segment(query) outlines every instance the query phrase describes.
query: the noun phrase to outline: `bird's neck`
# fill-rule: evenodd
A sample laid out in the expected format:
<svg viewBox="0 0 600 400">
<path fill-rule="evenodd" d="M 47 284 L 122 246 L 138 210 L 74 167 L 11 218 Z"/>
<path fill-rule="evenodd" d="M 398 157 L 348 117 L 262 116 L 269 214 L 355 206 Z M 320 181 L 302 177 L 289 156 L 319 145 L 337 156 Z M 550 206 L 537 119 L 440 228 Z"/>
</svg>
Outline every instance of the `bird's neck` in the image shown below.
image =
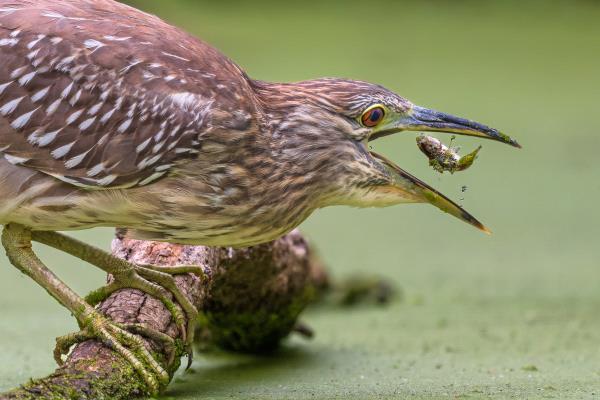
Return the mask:
<svg viewBox="0 0 600 400">
<path fill-rule="evenodd" d="M 349 164 L 355 162 L 353 144 L 346 139 L 343 132 L 350 128 L 342 120 L 333 118 L 319 103 L 319 97 L 306 86 L 299 84 L 272 83 L 255 81 L 253 85 L 257 95 L 271 140 L 271 152 L 273 160 L 281 166 L 282 177 L 275 177 L 288 183 L 289 193 L 298 188 L 313 200 L 317 208 L 339 203 L 349 183 L 342 180 L 348 176 L 347 171 Z"/>
</svg>

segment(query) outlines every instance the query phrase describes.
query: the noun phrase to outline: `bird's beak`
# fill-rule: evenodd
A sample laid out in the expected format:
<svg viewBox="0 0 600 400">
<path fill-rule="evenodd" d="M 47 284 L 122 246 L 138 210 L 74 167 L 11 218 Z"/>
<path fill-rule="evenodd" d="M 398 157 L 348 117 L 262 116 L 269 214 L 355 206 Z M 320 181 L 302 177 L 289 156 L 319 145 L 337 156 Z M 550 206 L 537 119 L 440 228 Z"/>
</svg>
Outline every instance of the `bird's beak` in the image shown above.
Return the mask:
<svg viewBox="0 0 600 400">
<path fill-rule="evenodd" d="M 396 116 L 381 130 L 375 132 L 370 136 L 369 141 L 402 131 L 437 131 L 485 138 L 509 144 L 518 148 L 522 147 L 515 140 L 497 130 L 476 122 L 437 111 L 413 105 L 406 113 Z M 419 179 L 405 171 L 388 159 L 378 153 L 370 152 L 372 156 L 380 162 L 392 179 L 392 184 L 384 189 L 386 193 L 403 201 L 429 203 L 465 222 L 466 222 L 486 233 L 491 233 L 483 224 L 457 204 Z"/>
<path fill-rule="evenodd" d="M 380 162 L 381 162 L 392 178 L 393 183 L 389 190 L 396 192 L 396 195 L 402 198 L 406 201 L 429 203 L 463 221 L 488 234 L 492 232 L 474 217 L 458 205 L 444 195 L 414 176 L 407 172 L 385 157 L 370 150 L 370 154 Z"/>
<path fill-rule="evenodd" d="M 463 135 L 480 137 L 494 140 L 509 144 L 515 147 L 521 147 L 515 140 L 497 130 L 476 122 L 441 112 L 417 106 L 413 106 L 407 113 L 393 122 L 389 128 L 375 133 L 371 136 L 370 140 L 376 139 L 400 131 L 432 131 L 445 132 Z"/>
</svg>

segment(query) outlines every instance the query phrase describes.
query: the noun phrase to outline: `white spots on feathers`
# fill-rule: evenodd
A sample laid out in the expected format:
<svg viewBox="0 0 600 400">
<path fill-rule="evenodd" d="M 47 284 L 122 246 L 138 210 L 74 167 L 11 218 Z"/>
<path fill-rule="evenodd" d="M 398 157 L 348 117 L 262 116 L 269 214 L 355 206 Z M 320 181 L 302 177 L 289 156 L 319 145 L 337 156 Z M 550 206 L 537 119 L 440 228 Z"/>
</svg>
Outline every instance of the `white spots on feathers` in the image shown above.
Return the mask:
<svg viewBox="0 0 600 400">
<path fill-rule="evenodd" d="M 25 86 L 34 78 L 37 73 L 36 71 L 32 71 L 20 77 L 18 82 L 21 86 Z"/>
<path fill-rule="evenodd" d="M 65 156 L 71 149 L 75 144 L 76 143 L 74 140 L 73 142 L 69 143 L 58 148 L 51 152 L 52 157 L 56 159 L 59 159 Z"/>
<path fill-rule="evenodd" d="M 115 112 L 116 112 L 117 108 L 115 107 L 110 110 L 103 115 L 100 120 L 101 124 L 106 124 Z"/>
<path fill-rule="evenodd" d="M 71 106 L 75 106 L 77 102 L 78 102 L 80 98 L 82 93 L 82 89 L 79 89 L 71 98 L 69 101 L 69 102 Z"/>
<path fill-rule="evenodd" d="M 39 53 L 41 49 L 42 48 L 38 48 L 34 50 L 33 50 L 27 54 L 27 57 L 29 60 L 33 60 Z"/>
<path fill-rule="evenodd" d="M 100 96 L 100 98 L 102 101 L 106 101 L 112 90 L 112 88 L 108 88 L 104 90 L 103 91 Z"/>
<path fill-rule="evenodd" d="M 128 117 L 131 118 L 134 116 L 138 103 L 136 102 L 130 106 L 128 111 L 127 114 Z"/>
<path fill-rule="evenodd" d="M 96 165 L 88 170 L 86 174 L 89 177 L 94 177 L 96 176 L 105 170 L 105 168 L 104 163 L 100 163 Z"/>
<path fill-rule="evenodd" d="M 65 18 L 65 16 L 59 13 L 50 11 L 45 11 L 41 13 L 42 16 L 52 18 L 56 18 L 60 19 Z"/>
<path fill-rule="evenodd" d="M 164 135 L 165 131 L 165 125 L 167 125 L 163 123 L 162 125 L 161 123 L 161 128 L 154 136 L 154 140 L 157 142 L 161 140 Z"/>
<path fill-rule="evenodd" d="M 169 95 L 169 97 L 172 101 L 172 102 L 178 106 L 183 110 L 187 111 L 188 110 L 199 102 L 199 98 L 196 94 L 188 92 L 181 92 L 173 94 Z"/>
<path fill-rule="evenodd" d="M 119 133 L 123 133 L 129 128 L 133 121 L 134 120 L 130 118 L 121 123 L 117 129 L 117 130 Z"/>
<path fill-rule="evenodd" d="M 61 98 L 59 98 L 49 105 L 47 109 L 46 110 L 47 115 L 51 115 L 55 113 L 61 103 Z"/>
<path fill-rule="evenodd" d="M 105 44 L 104 43 L 94 39 L 88 39 L 84 41 L 84 46 L 88 49 L 92 50 L 92 53 L 105 46 Z"/>
<path fill-rule="evenodd" d="M 187 62 L 190 62 L 190 60 L 186 58 L 170 53 L 162 51 L 161 53 L 166 56 L 177 59 Z"/>
<path fill-rule="evenodd" d="M 8 46 L 13 47 L 21 40 L 14 38 L 2 38 L 4 39 L 0 39 L 0 46 Z"/>
<path fill-rule="evenodd" d="M 30 158 L 26 158 L 14 156 L 8 154 L 4 154 L 4 158 L 10 163 L 14 165 L 17 165 L 22 164 L 30 160 L 28 159 Z"/>
<path fill-rule="evenodd" d="M 130 69 L 139 64 L 143 62 L 141 60 L 133 59 L 128 65 L 124 67 L 120 70 L 120 73 L 124 74 L 128 72 Z"/>
<path fill-rule="evenodd" d="M 72 113 L 67 117 L 66 121 L 66 125 L 70 125 L 76 121 L 81 115 L 85 110 L 86 109 L 80 109 Z"/>
<path fill-rule="evenodd" d="M 46 132 L 41 128 L 33 132 L 27 139 L 29 143 L 36 145 L 40 147 L 44 147 L 52 143 L 56 138 L 59 132 L 62 131 L 62 128 L 50 132 Z"/>
<path fill-rule="evenodd" d="M 145 69 L 142 73 L 143 78 L 147 81 L 149 81 L 157 78 L 157 76 L 150 72 L 146 70 Z"/>
<path fill-rule="evenodd" d="M 5 90 L 5 89 L 13 83 L 14 83 L 14 81 L 10 81 L 6 83 L 0 85 L 0 96 Z"/>
<path fill-rule="evenodd" d="M 76 21 L 89 21 L 92 19 L 80 17 L 69 17 L 54 11 L 44 11 L 40 14 L 45 17 L 57 19 L 64 19 Z"/>
<path fill-rule="evenodd" d="M 97 183 L 102 186 L 107 186 L 109 185 L 117 179 L 119 177 L 116 175 L 107 175 L 107 176 L 101 179 L 97 180 Z"/>
<path fill-rule="evenodd" d="M 88 110 L 87 114 L 90 115 L 96 115 L 104 103 L 105 102 L 99 102 L 93 106 Z"/>
<path fill-rule="evenodd" d="M 149 166 L 153 165 L 157 162 L 162 158 L 164 154 L 162 153 L 151 157 L 147 157 L 145 158 L 137 164 L 138 170 L 142 170 Z"/>
<path fill-rule="evenodd" d="M 120 37 L 109 35 L 105 35 L 104 38 L 105 39 L 109 41 L 125 41 L 131 39 L 131 37 L 130 36 Z"/>
<path fill-rule="evenodd" d="M 60 95 L 60 97 L 64 99 L 65 98 L 68 96 L 74 85 L 74 84 L 72 81 L 69 85 L 64 88 Z"/>
<path fill-rule="evenodd" d="M 91 117 L 84 121 L 79 125 L 79 128 L 82 132 L 88 129 L 95 121 L 97 117 Z"/>
<path fill-rule="evenodd" d="M 10 77 L 13 79 L 20 77 L 26 70 L 27 69 L 27 65 L 20 67 L 13 70 Z"/>
<path fill-rule="evenodd" d="M 143 186 L 148 184 L 162 177 L 166 172 L 156 172 L 144 179 L 138 183 L 138 186 Z"/>
<path fill-rule="evenodd" d="M 161 150 L 164 145 L 165 145 L 167 140 L 163 140 L 163 141 L 156 144 L 152 149 L 152 153 L 154 154 Z"/>
<path fill-rule="evenodd" d="M 136 148 L 136 153 L 138 153 L 138 154 L 142 152 L 147 148 L 150 143 L 152 139 L 151 137 L 146 140 L 138 145 Z"/>
<path fill-rule="evenodd" d="M 11 123 L 11 126 L 15 129 L 21 129 L 26 126 L 29 121 L 30 121 L 31 117 L 39 108 L 38 106 L 37 108 L 18 117 Z"/>
<path fill-rule="evenodd" d="M 9 7 L 1 7 L 0 9 L 0 13 L 1 13 L 5 14 L 3 16 L 9 15 L 17 11 L 21 10 L 21 8 Z"/>
<path fill-rule="evenodd" d="M 180 123 L 179 125 L 175 126 L 171 131 L 170 136 L 172 137 L 176 136 L 179 132 L 182 126 Z"/>
<path fill-rule="evenodd" d="M 28 49 L 33 49 L 40 41 L 46 37 L 46 35 L 42 34 L 38 34 L 36 39 L 35 39 L 31 41 L 27 44 Z"/>
<path fill-rule="evenodd" d="M 31 96 L 31 101 L 35 103 L 43 99 L 48 93 L 52 85 L 50 85 L 38 91 Z"/>
<path fill-rule="evenodd" d="M 72 56 L 68 56 L 63 58 L 57 63 L 56 68 L 57 69 L 62 72 L 69 72 L 70 68 L 70 64 L 75 60 L 75 56 L 73 54 Z"/>
<path fill-rule="evenodd" d="M 155 169 L 155 171 L 160 172 L 165 171 L 171 168 L 175 164 L 166 164 L 158 166 Z"/>
<path fill-rule="evenodd" d="M 71 169 L 77 167 L 84 159 L 91 150 L 92 149 L 85 151 L 85 152 L 71 158 L 65 162 L 65 166 L 67 169 Z"/>
<path fill-rule="evenodd" d="M 0 108 L 0 114 L 4 116 L 10 115 L 16 108 L 19 104 L 25 97 L 26 96 L 22 96 L 22 97 L 17 98 L 10 101 L 6 103 L 1 107 Z"/>
</svg>

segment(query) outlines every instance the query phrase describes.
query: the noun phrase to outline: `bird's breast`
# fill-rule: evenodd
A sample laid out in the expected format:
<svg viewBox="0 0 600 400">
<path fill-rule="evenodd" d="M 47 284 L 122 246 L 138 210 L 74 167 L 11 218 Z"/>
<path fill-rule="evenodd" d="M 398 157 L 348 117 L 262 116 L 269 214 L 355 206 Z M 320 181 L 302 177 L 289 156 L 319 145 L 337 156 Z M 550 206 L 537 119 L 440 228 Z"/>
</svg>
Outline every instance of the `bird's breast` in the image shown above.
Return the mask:
<svg viewBox="0 0 600 400">
<path fill-rule="evenodd" d="M 300 181 L 292 179 L 267 167 L 262 172 L 259 166 L 250 167 L 233 162 L 208 166 L 201 162 L 194 166 L 186 165 L 186 170 L 148 186 L 128 191 L 129 203 L 140 208 L 129 212 L 140 216 L 131 235 L 138 238 L 215 246 L 248 246 L 273 240 L 292 230 L 308 217 L 316 207 L 316 203 L 303 187 Z"/>
</svg>

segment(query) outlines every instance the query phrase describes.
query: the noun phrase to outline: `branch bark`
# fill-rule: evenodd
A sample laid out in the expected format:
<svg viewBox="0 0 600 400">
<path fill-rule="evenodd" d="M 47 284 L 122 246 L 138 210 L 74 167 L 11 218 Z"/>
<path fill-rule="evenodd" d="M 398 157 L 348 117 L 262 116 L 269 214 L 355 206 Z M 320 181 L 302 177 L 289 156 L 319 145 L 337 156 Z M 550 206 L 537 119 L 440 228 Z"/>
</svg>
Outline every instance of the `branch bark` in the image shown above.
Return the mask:
<svg viewBox="0 0 600 400">
<path fill-rule="evenodd" d="M 136 263 L 170 266 L 175 265 L 202 265 L 208 278 L 203 281 L 189 274 L 176 276 L 176 282 L 200 312 L 201 337 L 210 340 L 221 347 L 238 351 L 260 352 L 272 349 L 293 330 L 299 314 L 319 289 L 327 285 L 327 276 L 305 240 L 297 230 L 273 242 L 245 249 L 213 248 L 126 239 L 118 234 L 112 244 L 113 254 Z M 45 378 L 33 380 L 17 389 L 0 395 L 0 400 L 18 399 L 129 399 L 146 395 L 148 391 L 143 381 L 125 360 L 99 341 L 88 341 L 75 346 L 64 365 Z M 107 316 L 120 323 L 140 323 L 178 339 L 179 332 L 171 319 L 171 315 L 161 302 L 137 290 L 125 289 L 115 293 L 99 305 L 99 309 Z M 160 343 L 145 338 L 148 347 L 164 366 L 168 349 Z M 176 360 L 182 355 L 182 346 L 176 346 Z M 171 377 L 179 365 L 175 363 L 170 371 Z"/>
</svg>

